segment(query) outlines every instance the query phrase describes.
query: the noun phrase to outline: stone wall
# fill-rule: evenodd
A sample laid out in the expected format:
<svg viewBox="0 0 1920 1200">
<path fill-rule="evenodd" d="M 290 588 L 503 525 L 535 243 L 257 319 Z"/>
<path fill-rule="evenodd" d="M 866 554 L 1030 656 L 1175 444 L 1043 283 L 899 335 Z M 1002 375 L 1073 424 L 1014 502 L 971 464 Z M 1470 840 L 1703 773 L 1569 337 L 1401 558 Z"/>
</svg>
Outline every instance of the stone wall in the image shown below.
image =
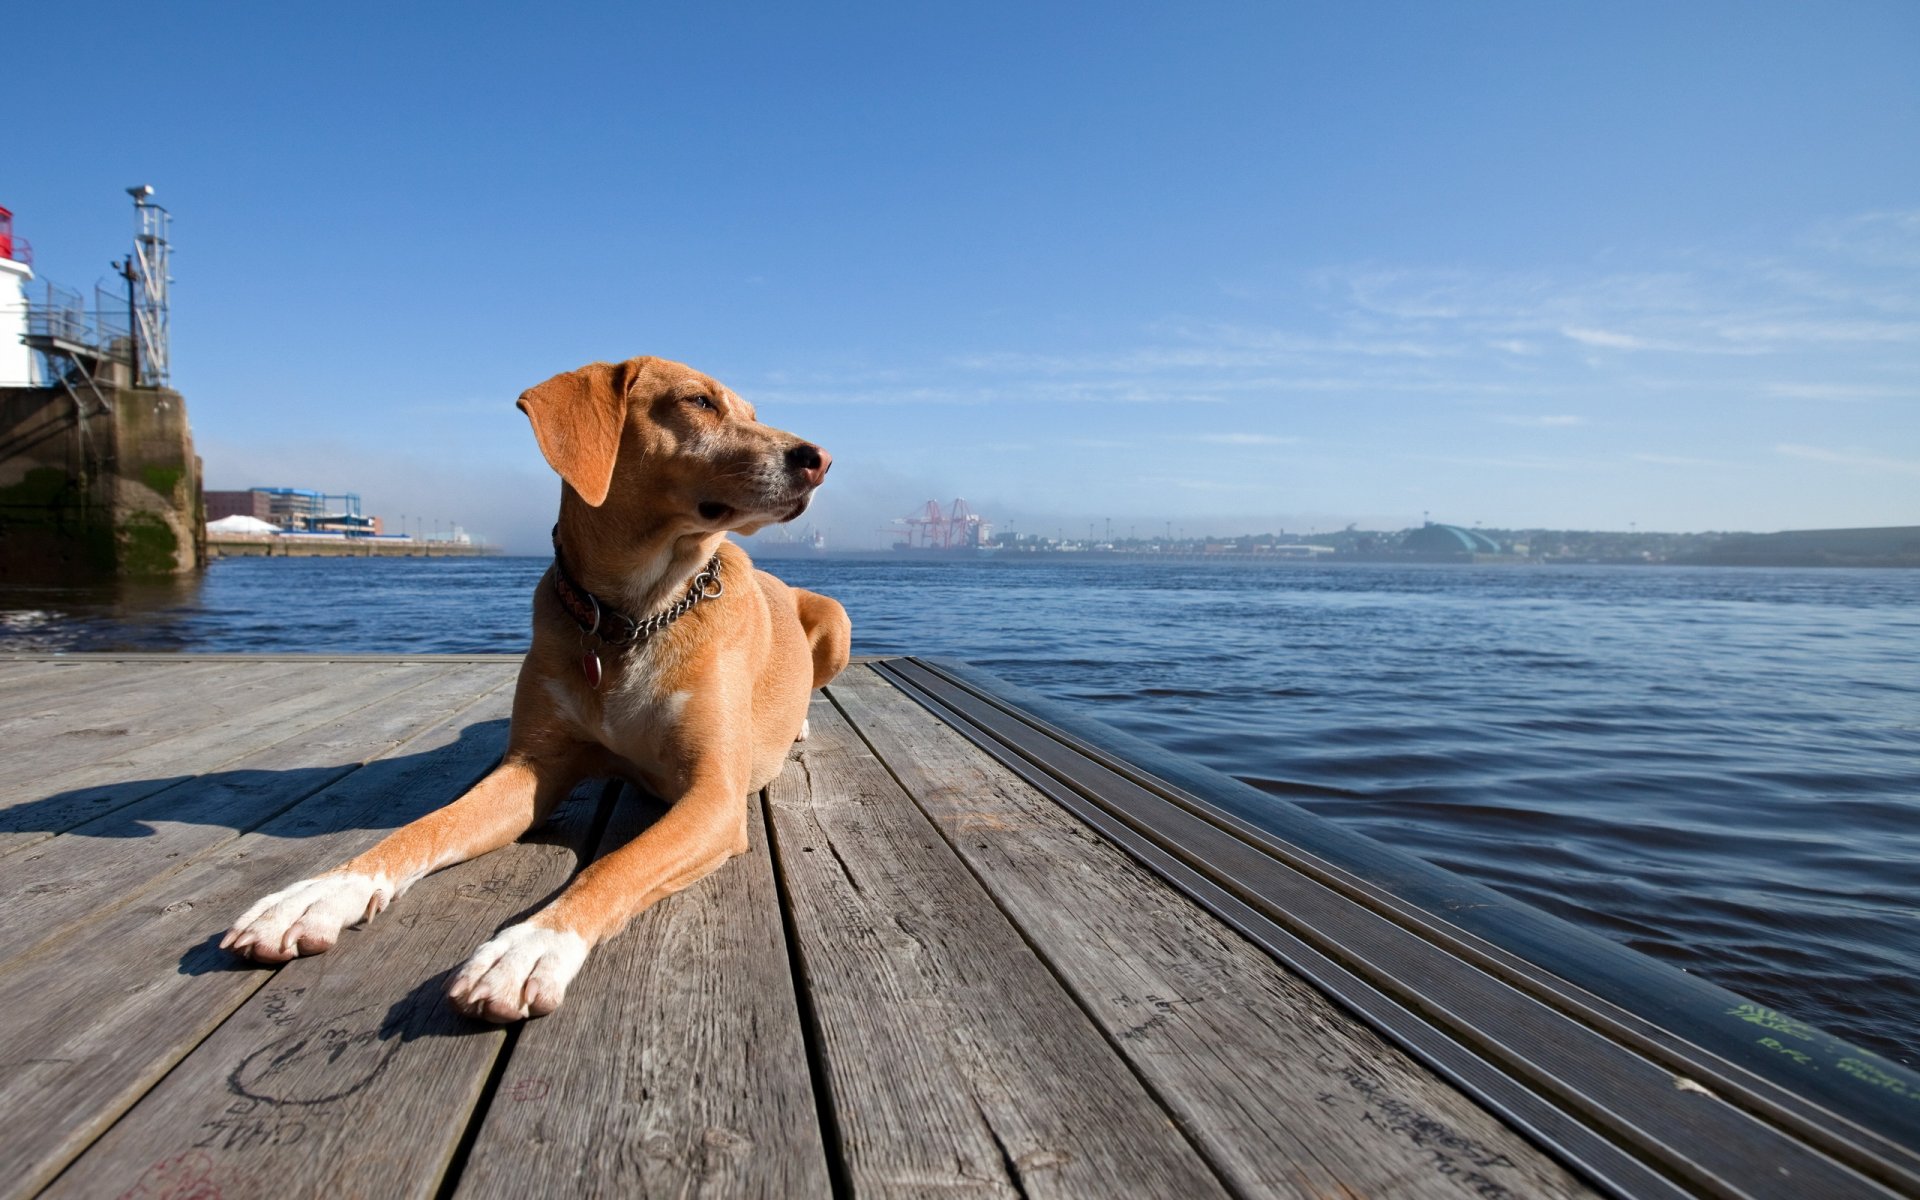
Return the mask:
<svg viewBox="0 0 1920 1200">
<path fill-rule="evenodd" d="M 90 411 L 82 418 L 72 396 L 60 388 L 0 388 L 0 577 L 9 580 L 67 580 L 122 576 L 162 576 L 190 572 L 205 564 L 205 540 L 200 463 L 194 452 L 184 399 L 172 390 L 103 385 L 104 411 L 87 388 L 78 389 Z"/>
</svg>

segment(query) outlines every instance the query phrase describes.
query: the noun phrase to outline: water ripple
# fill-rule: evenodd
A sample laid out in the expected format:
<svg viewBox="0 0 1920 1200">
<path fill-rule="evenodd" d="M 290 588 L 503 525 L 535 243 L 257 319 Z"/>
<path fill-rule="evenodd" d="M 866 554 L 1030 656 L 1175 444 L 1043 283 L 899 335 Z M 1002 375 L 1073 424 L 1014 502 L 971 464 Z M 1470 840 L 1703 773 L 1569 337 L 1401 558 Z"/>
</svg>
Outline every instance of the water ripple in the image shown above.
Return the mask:
<svg viewBox="0 0 1920 1200">
<path fill-rule="evenodd" d="M 1673 570 L 1656 568 L 1497 569 L 807 560 L 777 563 L 784 578 L 838 596 L 853 614 L 858 653 L 946 655 L 964 659 L 1281 797 L 1911 1065 L 1920 1055 L 1920 772 L 1920 571 Z M 241 560 L 218 563 L 201 586 L 0 592 L 0 648 L 455 652 L 524 649 L 529 598 L 544 559 L 479 560 Z"/>
</svg>

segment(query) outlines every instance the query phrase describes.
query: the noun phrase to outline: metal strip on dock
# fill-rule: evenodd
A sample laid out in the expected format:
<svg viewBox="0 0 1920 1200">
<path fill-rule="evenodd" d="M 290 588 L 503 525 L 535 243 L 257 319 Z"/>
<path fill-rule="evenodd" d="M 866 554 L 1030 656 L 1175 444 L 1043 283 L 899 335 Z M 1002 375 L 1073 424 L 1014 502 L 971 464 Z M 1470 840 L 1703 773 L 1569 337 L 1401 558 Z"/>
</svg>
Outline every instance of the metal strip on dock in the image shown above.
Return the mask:
<svg viewBox="0 0 1920 1200">
<path fill-rule="evenodd" d="M 1183 787 L 1108 749 L 1131 740 L 1085 719 L 1047 720 L 1051 704 L 1027 696 L 974 668 L 916 659 L 876 663 L 891 680 L 1004 765 L 1605 1190 L 1623 1196 L 1826 1197 L 1920 1195 L 1920 1158 L 1904 1126 L 1918 1115 L 1866 1106 L 1843 1114 L 1697 1044 L 1688 1037 L 1580 987 L 1407 898 L 1402 875 L 1429 886 L 1442 872 L 1386 854 L 1381 878 L 1367 878 L 1249 823 L 1221 804 L 1238 781 L 1183 767 Z M 1598 956 L 1617 955 L 1621 971 L 1676 976 L 1675 992 L 1738 999 L 1620 947 L 1601 942 Z M 1551 934 L 1555 919 L 1526 910 L 1530 935 Z M 1448 890 L 1479 888 L 1447 879 Z M 1906 1104 L 1920 1109 L 1920 1090 Z"/>
</svg>

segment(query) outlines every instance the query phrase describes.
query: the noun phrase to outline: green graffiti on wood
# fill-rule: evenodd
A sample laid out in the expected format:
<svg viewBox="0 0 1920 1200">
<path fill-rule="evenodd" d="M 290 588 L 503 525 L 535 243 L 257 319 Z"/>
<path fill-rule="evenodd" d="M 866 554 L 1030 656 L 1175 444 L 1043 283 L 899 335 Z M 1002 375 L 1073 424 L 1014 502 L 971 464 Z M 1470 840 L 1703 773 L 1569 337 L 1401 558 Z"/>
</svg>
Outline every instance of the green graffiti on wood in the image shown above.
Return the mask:
<svg viewBox="0 0 1920 1200">
<path fill-rule="evenodd" d="M 1744 1002 L 1728 1010 L 1728 1014 L 1770 1030 L 1805 1041 L 1819 1041 L 1822 1035 L 1817 1029 L 1769 1008 L 1749 1002 Z"/>
<path fill-rule="evenodd" d="M 121 522 L 119 532 L 123 552 L 122 567 L 125 574 L 136 575 L 172 574 L 177 570 L 179 542 L 174 530 L 161 516 L 148 512 L 133 512 Z"/>
<path fill-rule="evenodd" d="M 1869 1063 L 1857 1058 L 1848 1057 L 1840 1060 L 1837 1064 L 1838 1069 L 1862 1081 L 1884 1089 L 1899 1097 L 1911 1100 L 1920 1100 L 1920 1093 L 1909 1087 L 1906 1082 Z"/>
<path fill-rule="evenodd" d="M 1813 1057 L 1805 1052 L 1789 1047 L 1773 1037 L 1766 1037 L 1759 1040 L 1759 1044 L 1786 1056 L 1803 1066 L 1807 1066 L 1817 1070 L 1813 1065 Z"/>
</svg>

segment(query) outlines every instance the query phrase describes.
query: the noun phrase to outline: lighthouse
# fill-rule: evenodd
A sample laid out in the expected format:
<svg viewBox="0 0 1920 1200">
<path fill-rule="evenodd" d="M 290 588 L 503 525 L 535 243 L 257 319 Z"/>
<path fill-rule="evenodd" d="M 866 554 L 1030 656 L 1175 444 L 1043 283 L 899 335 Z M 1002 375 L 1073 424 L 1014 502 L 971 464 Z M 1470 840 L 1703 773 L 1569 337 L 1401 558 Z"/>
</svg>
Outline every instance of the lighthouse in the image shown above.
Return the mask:
<svg viewBox="0 0 1920 1200">
<path fill-rule="evenodd" d="M 31 252 L 26 242 L 13 234 L 11 210 L 0 206 L 0 387 L 30 387 L 39 384 L 36 357 L 26 341 L 28 331 L 28 286 L 34 277 L 31 265 Z"/>
<path fill-rule="evenodd" d="M 0 581 L 53 582 L 186 574 L 205 563 L 205 533 L 200 472 L 183 395 L 171 387 L 168 348 L 168 216 L 146 184 L 127 189 L 135 206 L 135 245 L 116 269 L 129 286 L 124 300 L 96 288 L 92 306 L 79 294 L 39 281 L 42 292 L 29 304 L 28 285 L 35 277 L 26 243 L 13 235 L 11 213 L 0 208 L 0 501 Z"/>
</svg>

